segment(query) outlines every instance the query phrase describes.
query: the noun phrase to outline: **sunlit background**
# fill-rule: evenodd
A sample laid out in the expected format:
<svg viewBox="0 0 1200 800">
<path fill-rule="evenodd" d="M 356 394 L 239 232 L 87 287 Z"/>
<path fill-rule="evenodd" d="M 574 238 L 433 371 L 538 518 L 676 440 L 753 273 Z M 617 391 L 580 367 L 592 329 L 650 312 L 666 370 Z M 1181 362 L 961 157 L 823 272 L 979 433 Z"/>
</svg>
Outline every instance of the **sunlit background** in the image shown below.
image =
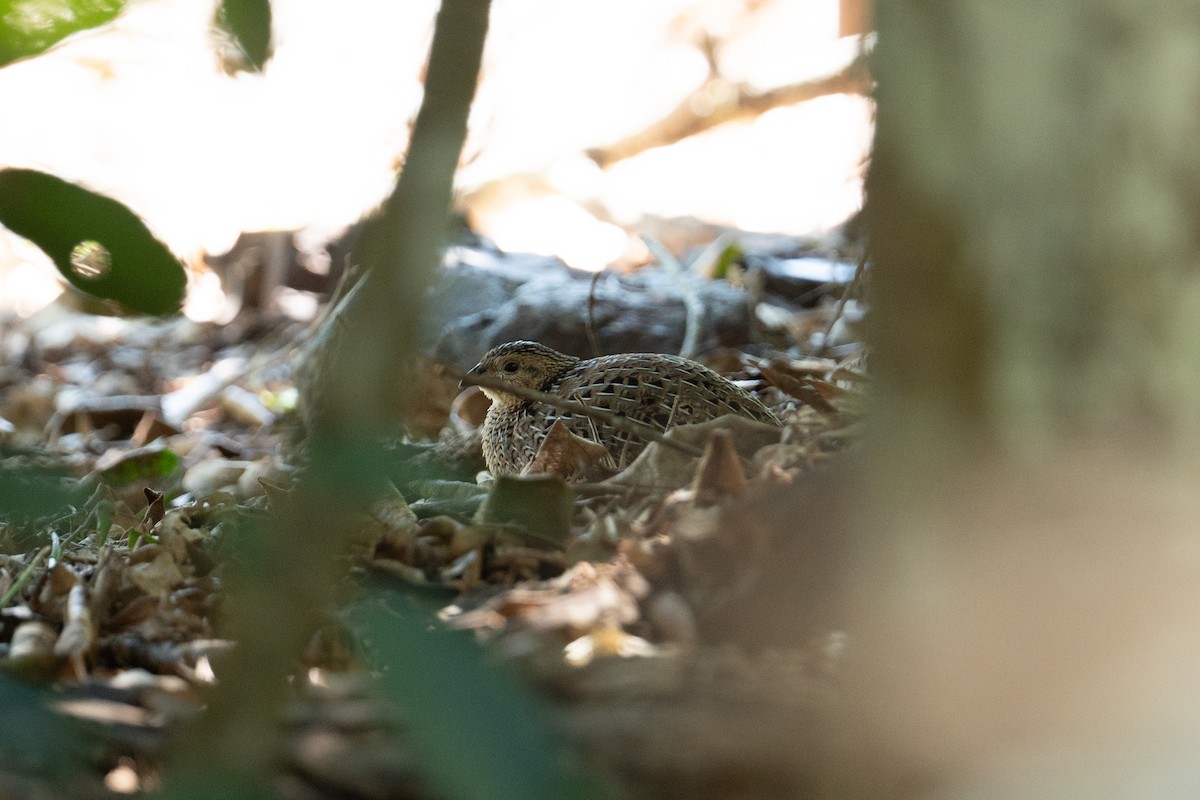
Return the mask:
<svg viewBox="0 0 1200 800">
<path fill-rule="evenodd" d="M 861 205 L 863 172 L 871 138 L 872 106 L 861 94 L 830 94 L 778 107 L 600 166 L 585 152 L 611 146 L 653 125 L 685 102 L 699 113 L 727 98 L 697 94 L 717 63 L 723 82 L 709 85 L 709 95 L 720 95 L 724 87 L 763 92 L 836 74 L 861 54 L 866 38 L 847 21 L 848 0 L 614 0 L 564 3 L 559 0 L 495 0 L 487 56 L 458 186 L 460 207 L 473 227 L 506 250 L 556 254 L 573 266 L 594 270 L 647 257 L 636 231 L 646 218 L 687 218 L 746 230 L 818 235 L 839 225 Z M 376 204 L 391 186 L 421 94 L 421 74 L 437 2 L 352 0 L 335 4 L 274 0 L 275 54 L 264 75 L 226 75 L 219 68 L 209 33 L 214 4 L 187 0 L 134 1 L 114 24 L 71 38 L 49 53 L 0 69 L 7 121 L 0 128 L 0 165 L 44 170 L 127 202 L 188 265 L 199 266 L 203 254 L 226 252 L 242 231 L 301 229 L 312 239 L 333 236 Z M 54 299 L 60 289 L 55 270 L 35 247 L 0 228 L 0 308 L 28 314 Z"/>
</svg>

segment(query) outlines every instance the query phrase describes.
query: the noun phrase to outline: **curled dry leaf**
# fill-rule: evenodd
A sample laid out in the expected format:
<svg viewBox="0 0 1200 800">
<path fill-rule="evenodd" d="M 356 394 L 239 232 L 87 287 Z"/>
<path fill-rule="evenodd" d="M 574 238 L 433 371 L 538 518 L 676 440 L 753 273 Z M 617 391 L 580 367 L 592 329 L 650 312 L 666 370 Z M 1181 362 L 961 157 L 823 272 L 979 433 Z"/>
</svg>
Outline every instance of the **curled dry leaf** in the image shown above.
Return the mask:
<svg viewBox="0 0 1200 800">
<path fill-rule="evenodd" d="M 56 661 L 54 653 L 57 635 L 53 627 L 41 621 L 27 621 L 18 626 L 12 636 L 7 657 L 5 661 L 6 666 L 17 674 L 27 678 L 45 677 L 50 674 Z"/>
<path fill-rule="evenodd" d="M 459 556 L 439 572 L 439 577 L 443 582 L 457 585 L 462 592 L 467 592 L 479 586 L 482 582 L 483 560 L 479 550 L 472 550 Z"/>
<path fill-rule="evenodd" d="M 555 474 L 567 479 L 593 472 L 595 468 L 605 466 L 613 462 L 606 447 L 596 442 L 585 439 L 573 433 L 560 420 L 556 420 L 551 426 L 532 461 L 526 467 L 523 474 L 535 474 L 546 473 Z"/>
<path fill-rule="evenodd" d="M 31 598 L 30 607 L 44 618 L 56 621 L 64 619 L 67 596 L 72 588 L 79 582 L 79 578 L 73 570 L 61 562 L 57 562 L 45 572 L 40 588 L 35 597 Z"/>
<path fill-rule="evenodd" d="M 673 489 L 690 484 L 696 473 L 696 457 L 652 443 L 626 469 L 605 481 L 605 485 Z M 714 420 L 676 427 L 667 432 L 666 436 L 699 447 L 705 447 L 714 432 L 720 430 L 729 432 L 731 442 L 738 455 L 745 458 L 752 458 L 760 448 L 779 441 L 781 433 L 779 428 L 735 415 L 727 415 Z"/>
<path fill-rule="evenodd" d="M 86 674 L 86 661 L 94 646 L 97 635 L 93 618 L 88 603 L 85 585 L 81 582 L 75 585 L 69 593 L 65 618 L 65 624 L 53 651 L 56 657 L 67 660 L 71 665 L 76 677 L 82 679 Z"/>
<path fill-rule="evenodd" d="M 418 523 L 417 516 L 412 510 L 403 496 L 395 486 L 389 483 L 385 492 L 371 504 L 370 515 L 389 530 L 404 531 L 412 530 Z"/>
<path fill-rule="evenodd" d="M 609 625 L 626 625 L 638 621 L 638 601 L 648 590 L 639 574 L 627 564 L 608 564 L 598 565 L 582 562 L 572 566 L 557 578 L 532 582 L 494 597 L 475 609 L 443 618 L 454 628 L 503 628 L 506 620 L 520 620 L 525 627 L 538 630 L 564 630 L 573 635 L 580 636 Z"/>
<path fill-rule="evenodd" d="M 143 489 L 148 505 L 145 520 L 145 525 L 147 531 L 154 525 L 161 521 L 165 513 L 164 494 L 147 487 Z"/>
<path fill-rule="evenodd" d="M 698 465 L 692 487 L 697 505 L 709 505 L 724 497 L 739 496 L 745 493 L 748 484 L 742 464 L 733 443 L 731 434 L 723 429 L 714 432 Z"/>
<path fill-rule="evenodd" d="M 469 526 L 457 526 L 449 538 L 448 553 L 451 557 L 456 558 L 470 552 L 479 550 L 492 539 L 492 532 L 482 526 L 473 525 Z"/>
<path fill-rule="evenodd" d="M 764 366 L 759 369 L 765 378 L 773 385 L 782 391 L 819 411 L 829 414 L 835 414 L 837 410 L 817 387 L 812 380 L 801 380 L 780 370 Z M 824 386 L 836 389 L 832 384 L 824 383 Z"/>
<path fill-rule="evenodd" d="M 225 458 L 207 458 L 198 461 L 187 469 L 181 481 L 182 489 L 196 497 L 206 497 L 219 490 L 235 485 L 244 473 L 247 462 L 230 460 Z"/>
<path fill-rule="evenodd" d="M 145 594 L 155 596 L 165 593 L 177 586 L 185 579 L 172 553 L 167 548 L 159 548 L 152 560 L 133 565 L 128 574 L 133 583 Z"/>
<path fill-rule="evenodd" d="M 121 606 L 106 622 L 106 630 L 113 632 L 125 632 L 143 624 L 157 614 L 160 601 L 159 596 L 143 595 L 138 596 Z"/>
<path fill-rule="evenodd" d="M 417 388 L 413 395 L 413 404 L 406 415 L 406 423 L 415 434 L 427 438 L 437 438 L 438 433 L 446 424 L 451 414 L 452 405 L 459 392 L 459 377 L 457 372 L 440 363 L 422 359 L 418 373 Z"/>
<path fill-rule="evenodd" d="M 412 542 L 418 528 L 418 520 L 400 492 L 390 482 L 384 491 L 372 501 L 369 507 L 359 515 L 354 525 L 350 545 L 351 554 L 358 558 L 367 559 L 373 558 L 385 543 L 403 542 L 402 549 Z"/>
<path fill-rule="evenodd" d="M 182 507 L 169 510 L 155 530 L 163 544 L 171 547 L 173 553 L 180 561 L 186 557 L 186 551 L 180 547 L 177 541 L 186 544 L 197 544 L 209 535 L 209 529 L 205 527 L 197 527 L 194 520 L 195 507 Z"/>
<path fill-rule="evenodd" d="M 451 411 L 451 417 L 469 425 L 477 427 L 482 425 L 485 419 L 487 411 L 490 406 L 490 401 L 477 386 L 470 386 L 462 390 L 454 400 Z"/>
<path fill-rule="evenodd" d="M 585 667 L 597 658 L 612 657 L 651 656 L 659 654 L 659 649 L 644 639 L 625 632 L 620 625 L 610 622 L 572 641 L 563 648 L 564 660 L 573 667 Z"/>
</svg>

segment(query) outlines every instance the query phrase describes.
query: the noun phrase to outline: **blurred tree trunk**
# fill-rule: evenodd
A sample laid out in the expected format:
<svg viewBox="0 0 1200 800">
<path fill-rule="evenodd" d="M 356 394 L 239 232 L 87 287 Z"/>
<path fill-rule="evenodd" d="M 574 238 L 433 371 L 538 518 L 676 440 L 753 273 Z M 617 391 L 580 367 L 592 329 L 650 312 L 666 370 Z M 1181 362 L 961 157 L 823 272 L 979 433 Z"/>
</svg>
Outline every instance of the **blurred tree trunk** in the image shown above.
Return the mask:
<svg viewBox="0 0 1200 800">
<path fill-rule="evenodd" d="M 249 532 L 239 552 L 241 570 L 232 576 L 227 626 L 238 648 L 222 666 L 220 687 L 184 751 L 173 777 L 173 797 L 264 797 L 275 779 L 277 713 L 289 690 L 284 677 L 297 670 L 304 646 L 326 615 L 345 567 L 337 561 L 362 527 L 362 515 L 379 494 L 385 471 L 381 434 L 391 428 L 390 412 L 398 405 L 406 409 L 414 391 L 416 337 L 426 289 L 438 265 L 450 218 L 453 179 L 466 135 L 468 113 L 478 80 L 491 0 L 443 0 L 435 22 L 422 103 L 415 121 L 404 168 L 356 254 L 364 267 L 355 293 L 348 295 L 309 354 L 305 388 L 313 405 L 307 433 L 310 461 L 292 493 L 274 507 L 270 525 Z"/>
<path fill-rule="evenodd" d="M 1200 680 L 1200 474 L 1196 459 L 1200 417 L 1200 81 L 1200 6 L 1189 0 L 1104 0 L 1060 3 L 892 0 L 877 7 L 878 136 L 869 187 L 876 309 L 872 365 L 879 378 L 868 508 L 849 553 L 852 572 L 845 598 L 852 615 L 848 697 L 854 705 L 843 769 L 834 774 L 835 796 L 920 797 L 1200 797 Z"/>
</svg>

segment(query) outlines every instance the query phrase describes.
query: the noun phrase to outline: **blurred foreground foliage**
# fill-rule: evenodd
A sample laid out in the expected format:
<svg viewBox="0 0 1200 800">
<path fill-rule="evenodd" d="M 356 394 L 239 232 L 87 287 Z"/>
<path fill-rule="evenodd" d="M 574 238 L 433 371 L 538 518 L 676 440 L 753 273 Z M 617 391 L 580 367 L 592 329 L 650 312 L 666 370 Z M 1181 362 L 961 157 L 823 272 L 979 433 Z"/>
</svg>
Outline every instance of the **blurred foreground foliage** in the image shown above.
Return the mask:
<svg viewBox="0 0 1200 800">
<path fill-rule="evenodd" d="M 189 737 L 179 740 L 166 771 L 165 797 L 263 797 L 271 794 L 279 704 L 288 698 L 287 679 L 314 624 L 329 608 L 344 577 L 343 553 L 358 509 L 378 485 L 372 476 L 380 444 L 352 436 L 318 437 L 309 471 L 268 524 L 253 526 L 230 545 L 234 566 L 228 593 L 228 634 L 238 642 L 206 713 Z M 415 590 L 368 586 L 368 599 L 345 612 L 345 621 L 380 676 L 380 692 L 406 716 L 408 732 L 433 790 L 448 798 L 594 798 L 606 793 L 567 758 L 567 749 L 534 695 L 490 661 L 469 635 L 440 631 L 435 613 L 446 597 L 425 597 Z M 401 339 L 414 327 L 424 286 L 434 270 L 449 216 L 452 178 L 460 153 L 487 26 L 488 0 L 444 3 L 435 29 L 423 106 L 416 122 L 405 172 L 375 226 L 382 232 L 360 256 L 366 281 L 390 290 L 403 285 L 409 303 L 398 330 L 391 304 L 371 304 L 347 322 L 355 330 L 348 384 L 356 387 L 380 368 L 372 342 Z M 44 249 L 73 287 L 137 312 L 159 315 L 177 312 L 183 300 L 185 277 L 182 265 L 133 212 L 116 201 L 32 169 L 0 170 L 0 223 Z M 0 676 L 0 774 L 69 774 L 87 766 L 67 721 L 49 709 L 41 692 Z M 41 52 L 71 33 L 114 19 L 124 3 L 29 3 L 0 4 L 5 63 Z M 213 19 L 218 58 L 234 69 L 262 69 L 271 55 L 270 4 L 264 0 L 225 0 Z M 17 465 L 0 475 L 0 503 L 5 517 L 45 519 L 70 513 L 80 502 L 59 473 Z M 350 419 L 352 429 L 366 434 L 375 429 L 361 414 Z M 101 476 L 104 481 L 147 480 L 141 474 Z M 396 350 L 411 357 L 411 342 L 398 341 Z M 102 536 L 88 546 L 110 547 Z"/>
<path fill-rule="evenodd" d="M 0 170 L 0 224 L 34 243 L 52 259 L 64 279 L 81 292 L 117 303 L 121 310 L 161 316 L 179 311 L 187 280 L 181 263 L 132 211 L 118 201 L 45 173 L 24 169 Z M 70 35 L 113 21 L 126 6 L 125 0 L 0 0 L 0 67 L 42 53 Z M 212 22 L 217 59 L 228 72 L 243 70 L 262 71 L 272 53 L 271 12 L 269 0 L 223 0 Z"/>
<path fill-rule="evenodd" d="M 435 625 L 440 598 L 413 588 L 404 591 L 381 585 L 373 587 L 368 600 L 348 610 L 345 618 L 379 672 L 384 693 L 412 722 L 412 744 L 429 772 L 430 782 L 447 797 L 498 800 L 529 800 L 559 798 L 594 800 L 607 796 L 601 784 L 583 771 L 581 764 L 571 762 L 565 743 L 552 728 L 550 713 L 537 696 L 485 656 L 469 631 L 447 631 Z"/>
<path fill-rule="evenodd" d="M 30 464 L 26 454 L 12 452 L 0 447 L 0 524 L 17 525 L 37 518 L 61 515 L 85 499 L 86 489 L 64 469 Z"/>
<path fill-rule="evenodd" d="M 271 26 L 272 15 L 269 0 L 222 0 L 213 23 L 214 33 L 219 39 L 217 47 L 223 67 L 227 72 L 242 71 L 262 72 L 272 54 L 273 48 Z M 221 47 L 227 43 L 233 47 Z"/>
<path fill-rule="evenodd" d="M 127 0 L 3 0 L 0 4 L 0 67 L 17 60 L 40 54 L 70 35 L 110 22 L 124 9 Z"/>
<path fill-rule="evenodd" d="M 21 169 L 0 170 L 0 224 L 33 242 L 53 260 L 61 275 L 75 287 L 95 297 L 115 301 L 128 310 L 155 315 L 174 313 L 181 306 L 187 280 L 181 262 L 157 239 L 134 213 L 117 201 L 44 173 Z"/>
</svg>

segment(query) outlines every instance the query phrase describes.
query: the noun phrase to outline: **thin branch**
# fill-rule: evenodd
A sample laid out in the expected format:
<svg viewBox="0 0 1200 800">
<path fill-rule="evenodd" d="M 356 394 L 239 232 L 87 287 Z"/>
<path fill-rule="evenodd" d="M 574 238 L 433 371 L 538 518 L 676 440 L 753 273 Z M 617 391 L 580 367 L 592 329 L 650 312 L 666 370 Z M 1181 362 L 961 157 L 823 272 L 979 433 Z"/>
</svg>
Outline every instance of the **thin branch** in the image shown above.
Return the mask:
<svg viewBox="0 0 1200 800">
<path fill-rule="evenodd" d="M 733 120 L 755 117 L 773 108 L 790 105 L 833 94 L 867 94 L 871 89 L 872 83 L 865 57 L 860 57 L 836 73 L 813 80 L 758 92 L 742 84 L 733 84 L 719 77 L 712 78 L 663 118 L 646 129 L 609 145 L 589 150 L 587 155 L 602 168 L 655 147 L 668 145 Z M 720 98 L 730 98 L 705 113 L 696 111 Z"/>
<path fill-rule="evenodd" d="M 688 272 L 679 260 L 660 242 L 652 236 L 643 235 L 642 238 L 652 255 L 675 280 L 681 290 L 685 307 L 685 331 L 679 354 L 685 358 L 694 358 L 698 352 L 700 333 L 706 313 L 706 308 L 701 300 L 694 282 L 690 280 Z"/>
<path fill-rule="evenodd" d="M 593 357 L 598 357 L 602 354 L 600 348 L 595 322 L 596 291 L 597 283 L 604 272 L 598 271 L 593 274 L 590 285 L 587 306 L 587 310 L 586 331 Z"/>
<path fill-rule="evenodd" d="M 857 262 L 855 272 L 851 280 L 845 286 L 836 304 L 832 315 L 825 328 L 819 349 L 815 355 L 822 356 L 829 350 L 829 340 L 834 327 L 843 314 L 846 305 L 853 290 L 861 284 L 863 274 L 868 258 L 868 249 L 864 248 Z"/>
</svg>

